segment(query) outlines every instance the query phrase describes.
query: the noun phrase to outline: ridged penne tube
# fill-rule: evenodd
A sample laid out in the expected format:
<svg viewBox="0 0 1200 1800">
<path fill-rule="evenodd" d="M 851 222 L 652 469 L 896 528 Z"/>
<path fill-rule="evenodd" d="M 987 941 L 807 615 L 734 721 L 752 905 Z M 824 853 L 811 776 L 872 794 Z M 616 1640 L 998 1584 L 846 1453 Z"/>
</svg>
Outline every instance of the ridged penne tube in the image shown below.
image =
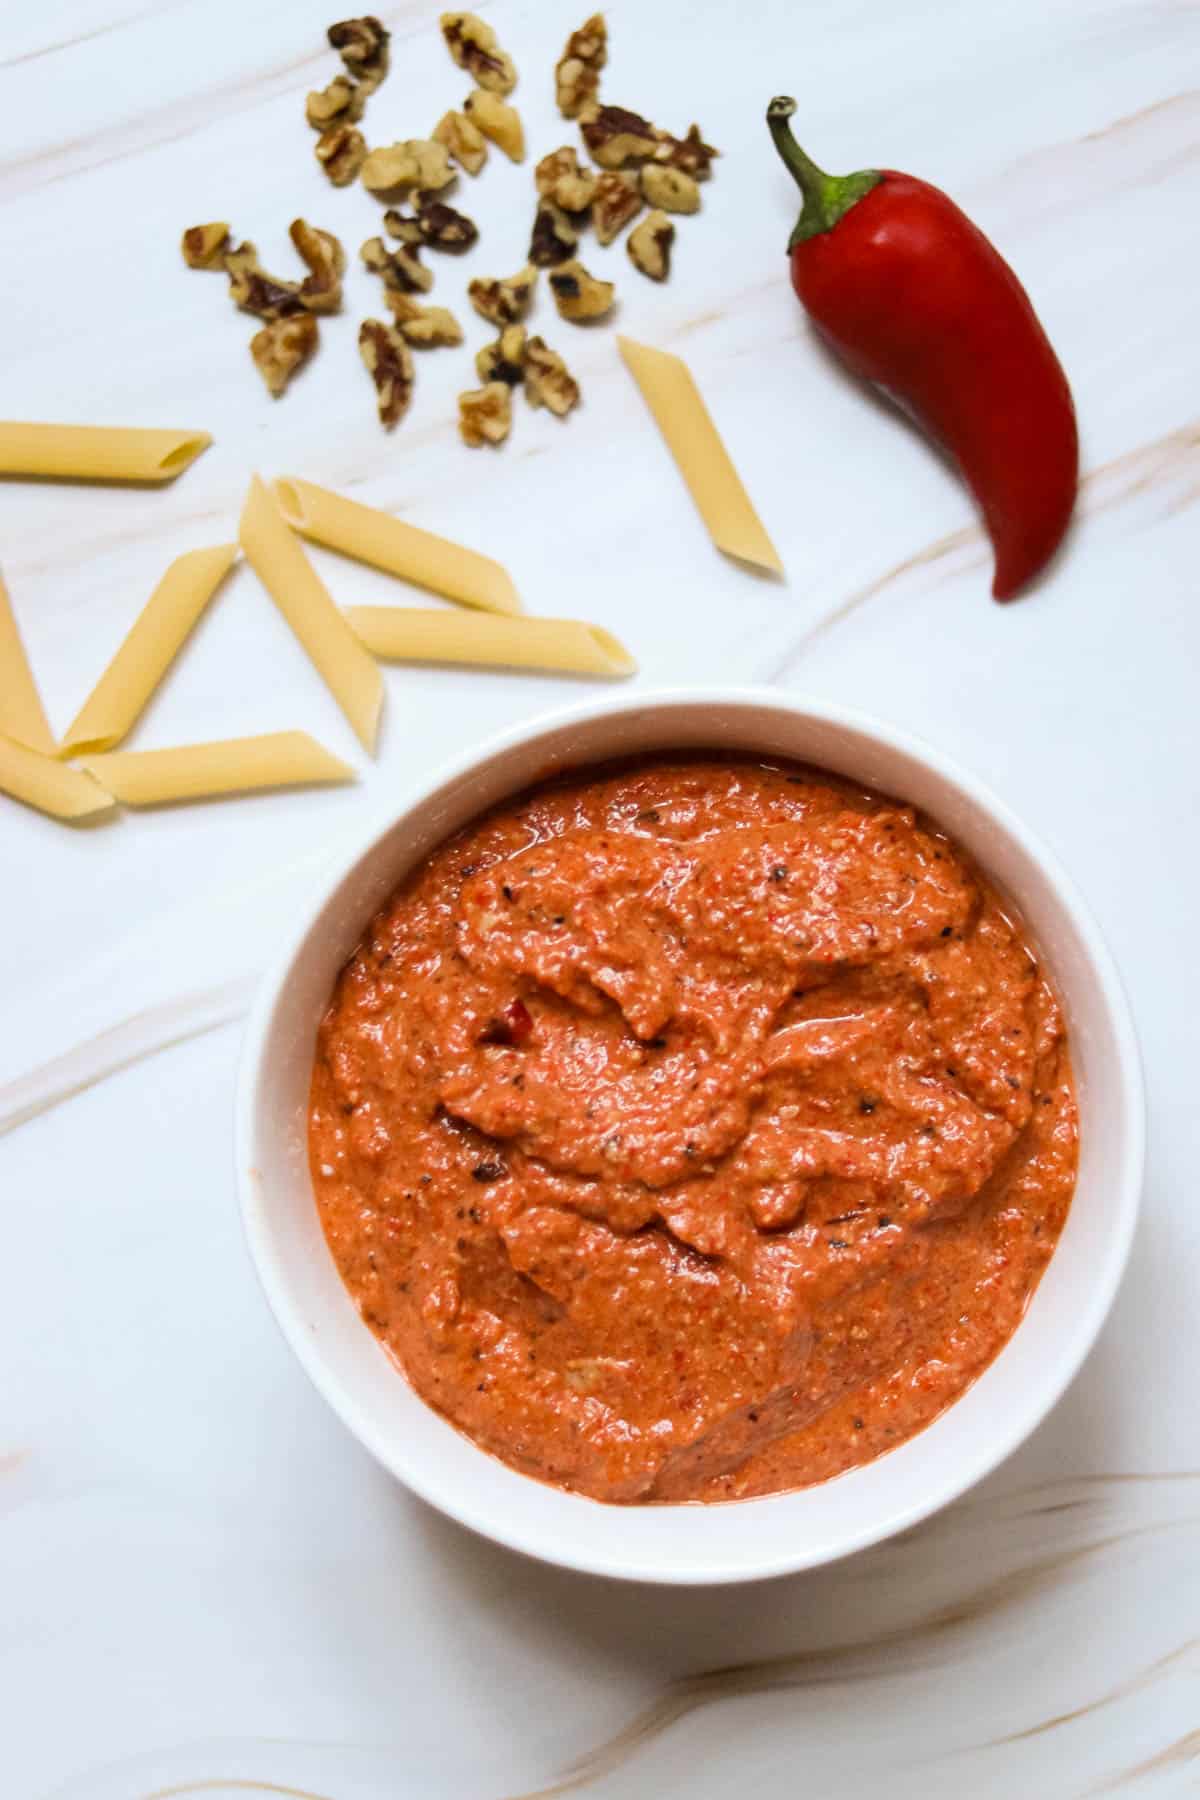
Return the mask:
<svg viewBox="0 0 1200 1800">
<path fill-rule="evenodd" d="M 154 805 L 305 785 L 339 783 L 356 779 L 354 770 L 323 748 L 304 731 L 282 732 L 147 751 L 119 751 L 82 758 L 82 767 L 96 777 L 115 798 L 130 806 Z"/>
<path fill-rule="evenodd" d="M 282 476 L 272 486 L 285 520 L 296 530 L 316 542 L 469 607 L 504 614 L 522 613 L 522 602 L 506 569 L 493 559 L 314 484 L 295 478 Z"/>
<path fill-rule="evenodd" d="M 730 555 L 783 575 L 783 564 L 753 506 L 687 365 L 679 357 L 618 336 L 618 348 L 661 432 L 716 546 Z"/>
<path fill-rule="evenodd" d="M 582 621 L 478 614 L 469 616 L 449 612 L 395 607 L 359 606 L 346 609 L 346 617 L 358 637 L 376 655 L 389 660 L 522 668 L 620 678 L 635 673 L 638 664 L 615 636 L 603 628 Z"/>
<path fill-rule="evenodd" d="M 381 672 L 342 616 L 260 477 L 254 476 L 238 528 L 244 552 L 369 753 L 374 750 L 384 690 Z"/>
<path fill-rule="evenodd" d="M 237 543 L 187 551 L 169 566 L 149 600 L 63 738 L 61 754 L 109 750 L 128 734 L 239 553 Z"/>
<path fill-rule="evenodd" d="M 0 734 L 44 755 L 55 755 L 56 747 L 23 645 L 5 585 L 0 578 Z"/>
<path fill-rule="evenodd" d="M 0 737 L 0 791 L 54 817 L 65 820 L 78 820 L 113 810 L 113 797 L 89 775 L 5 737 Z"/>
<path fill-rule="evenodd" d="M 87 480 L 168 482 L 183 472 L 212 442 L 211 434 L 201 431 L 86 426 L 0 421 L 0 474 Z"/>
</svg>

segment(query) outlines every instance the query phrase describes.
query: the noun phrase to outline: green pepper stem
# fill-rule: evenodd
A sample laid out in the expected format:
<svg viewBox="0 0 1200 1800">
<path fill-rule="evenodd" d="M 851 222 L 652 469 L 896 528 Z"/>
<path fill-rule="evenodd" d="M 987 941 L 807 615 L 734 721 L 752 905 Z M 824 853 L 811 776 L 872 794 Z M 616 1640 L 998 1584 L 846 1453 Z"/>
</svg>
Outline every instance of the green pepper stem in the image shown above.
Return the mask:
<svg viewBox="0 0 1200 1800">
<path fill-rule="evenodd" d="M 789 240 L 789 249 L 829 230 L 868 192 L 883 178 L 878 170 L 864 169 L 845 176 L 832 176 L 817 166 L 796 141 L 789 122 L 796 109 L 796 103 L 791 97 L 779 96 L 771 101 L 767 110 L 767 123 L 779 155 L 801 190 L 803 203 L 799 219 Z"/>
</svg>

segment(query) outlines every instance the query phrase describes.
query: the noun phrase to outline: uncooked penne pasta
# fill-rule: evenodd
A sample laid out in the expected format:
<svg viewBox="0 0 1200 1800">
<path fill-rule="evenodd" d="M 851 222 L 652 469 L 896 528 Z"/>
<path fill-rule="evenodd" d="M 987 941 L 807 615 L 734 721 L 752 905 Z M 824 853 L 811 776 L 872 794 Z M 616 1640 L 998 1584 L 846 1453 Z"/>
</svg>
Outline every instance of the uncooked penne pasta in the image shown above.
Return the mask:
<svg viewBox="0 0 1200 1800">
<path fill-rule="evenodd" d="M 0 578 L 0 734 L 44 755 L 54 755 L 56 747 L 24 649 L 6 588 Z"/>
<path fill-rule="evenodd" d="M 374 749 L 384 690 L 381 672 L 342 616 L 260 477 L 254 476 L 241 518 L 238 536 L 247 557 L 369 753 Z"/>
<path fill-rule="evenodd" d="M 130 806 L 153 805 L 304 785 L 338 783 L 356 779 L 355 772 L 302 731 L 288 731 L 149 751 L 119 751 L 82 758 L 82 765 L 117 799 Z"/>
<path fill-rule="evenodd" d="M 112 810 L 113 797 L 91 776 L 6 737 L 0 737 L 0 791 L 54 817 L 65 820 L 88 818 Z"/>
<path fill-rule="evenodd" d="M 238 555 L 237 543 L 195 550 L 181 555 L 170 566 L 63 739 L 62 754 L 109 750 L 127 735 Z"/>
<path fill-rule="evenodd" d="M 272 484 L 283 516 L 293 528 L 314 541 L 466 606 L 503 614 L 521 614 L 523 604 L 506 569 L 497 561 L 382 512 L 295 477 L 282 477 Z"/>
<path fill-rule="evenodd" d="M 389 660 L 511 667 L 622 678 L 636 672 L 637 664 L 617 638 L 603 628 L 582 621 L 478 614 L 471 616 L 446 611 L 372 606 L 347 607 L 345 615 L 359 639 L 376 655 Z"/>
<path fill-rule="evenodd" d="M 618 336 L 618 348 L 653 416 L 716 546 L 730 555 L 780 574 L 785 573 L 780 559 L 753 506 L 686 364 L 679 357 Z"/>
<path fill-rule="evenodd" d="M 213 441 L 210 433 L 199 431 L 87 426 L 0 421 L 0 474 L 102 481 L 134 481 L 165 482 L 175 479 Z"/>
</svg>

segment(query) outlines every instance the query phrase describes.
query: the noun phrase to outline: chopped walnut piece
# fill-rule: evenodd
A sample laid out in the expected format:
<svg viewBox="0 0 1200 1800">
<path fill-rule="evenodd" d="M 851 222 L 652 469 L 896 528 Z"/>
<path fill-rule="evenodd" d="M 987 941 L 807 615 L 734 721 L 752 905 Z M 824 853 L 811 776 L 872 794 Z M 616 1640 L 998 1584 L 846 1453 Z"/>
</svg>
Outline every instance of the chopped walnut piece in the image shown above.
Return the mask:
<svg viewBox="0 0 1200 1800">
<path fill-rule="evenodd" d="M 264 325 L 250 341 L 251 355 L 271 394 L 276 397 L 282 395 L 293 375 L 311 357 L 317 346 L 319 334 L 317 320 L 309 314 L 302 313 L 297 316 L 277 318 Z"/>
<path fill-rule="evenodd" d="M 501 381 L 493 381 L 476 390 L 467 390 L 459 395 L 459 422 L 461 439 L 470 447 L 480 447 L 485 444 L 498 445 L 506 439 L 511 428 L 512 408 L 510 387 Z"/>
<path fill-rule="evenodd" d="M 476 355 L 476 369 L 483 383 L 499 381 L 513 387 L 522 381 L 525 354 L 526 334 L 523 326 L 513 325 L 505 328 L 494 342 L 483 347 Z"/>
<path fill-rule="evenodd" d="M 347 70 L 358 82 L 365 99 L 379 87 L 388 73 L 389 61 L 388 43 L 390 35 L 378 18 L 369 15 L 335 24 L 328 29 L 327 36 L 330 45 L 338 51 Z"/>
<path fill-rule="evenodd" d="M 395 251 L 390 251 L 378 236 L 365 241 L 360 250 L 360 257 L 366 267 L 383 278 L 386 299 L 391 293 L 411 294 L 429 291 L 433 284 L 433 273 L 421 264 L 416 250 L 403 245 Z"/>
<path fill-rule="evenodd" d="M 684 139 L 680 140 L 668 133 L 660 133 L 660 142 L 654 153 L 654 160 L 681 170 L 697 180 L 707 179 L 711 173 L 711 161 L 721 153 L 704 142 L 697 124 L 693 123 Z"/>
<path fill-rule="evenodd" d="M 444 144 L 433 140 L 408 140 L 369 152 L 362 166 L 361 177 L 364 186 L 376 196 L 387 197 L 398 191 L 411 189 L 438 190 L 454 179 L 454 173 L 449 164 L 449 154 Z"/>
<path fill-rule="evenodd" d="M 446 147 L 451 158 L 470 174 L 477 175 L 486 162 L 488 153 L 486 140 L 483 134 L 464 112 L 451 110 L 445 114 L 433 131 L 432 138 Z"/>
<path fill-rule="evenodd" d="M 640 174 L 642 193 L 650 205 L 666 211 L 683 214 L 693 214 L 699 210 L 701 203 L 700 189 L 695 179 L 684 171 L 672 166 L 654 163 L 644 165 Z"/>
<path fill-rule="evenodd" d="M 530 264 L 509 278 L 475 279 L 468 284 L 468 295 L 476 311 L 487 320 L 501 326 L 517 322 L 525 317 L 531 303 L 537 279 L 537 270 Z"/>
<path fill-rule="evenodd" d="M 580 322 L 595 319 L 609 312 L 614 304 L 615 288 L 613 283 L 594 278 L 578 260 L 571 260 L 552 270 L 548 278 L 559 314 L 565 321 Z"/>
<path fill-rule="evenodd" d="M 540 268 L 549 268 L 569 260 L 578 245 L 578 233 L 566 213 L 551 201 L 546 200 L 540 205 L 535 216 L 528 255 L 530 263 Z"/>
<path fill-rule="evenodd" d="M 411 398 L 414 376 L 414 369 L 411 352 L 397 328 L 369 318 L 359 326 L 359 346 L 361 358 L 376 387 L 378 415 L 385 428 L 392 429 L 406 410 Z"/>
<path fill-rule="evenodd" d="M 342 298 L 342 277 L 346 264 L 344 249 L 338 239 L 331 234 L 309 225 L 302 219 L 296 219 L 289 228 L 289 234 L 297 252 L 310 270 L 310 274 L 299 284 L 299 298 L 306 310 L 316 313 L 332 313 L 340 310 Z"/>
<path fill-rule="evenodd" d="M 563 417 L 579 404 L 581 395 L 578 383 L 571 377 L 561 356 L 549 348 L 539 335 L 529 339 L 525 347 L 524 368 L 524 386 L 527 399 L 533 407 L 545 406 L 557 416 Z"/>
<path fill-rule="evenodd" d="M 517 75 L 511 57 L 501 50 L 494 29 L 474 14 L 465 12 L 442 13 L 440 22 L 443 36 L 454 62 L 472 75 L 478 86 L 501 95 L 508 95 L 516 85 Z"/>
<path fill-rule="evenodd" d="M 635 177 L 616 171 L 605 171 L 597 179 L 592 209 L 592 224 L 599 242 L 603 245 L 609 244 L 632 218 L 642 210 L 643 200 Z"/>
<path fill-rule="evenodd" d="M 364 135 L 354 127 L 336 126 L 321 134 L 314 148 L 315 156 L 331 183 L 338 187 L 347 186 L 357 178 L 368 152 Z"/>
<path fill-rule="evenodd" d="M 461 253 L 472 247 L 478 239 L 478 228 L 472 220 L 445 203 L 431 196 L 423 194 L 418 197 L 416 218 L 421 240 L 428 248 L 453 253 Z"/>
<path fill-rule="evenodd" d="M 571 34 L 555 69 L 556 98 L 560 113 L 566 118 L 577 118 L 586 105 L 594 101 L 599 89 L 600 72 L 605 66 L 607 54 L 607 36 L 605 20 L 601 14 L 595 14 L 577 31 Z"/>
<path fill-rule="evenodd" d="M 306 99 L 305 115 L 309 126 L 322 132 L 335 123 L 352 124 L 361 119 L 364 108 L 364 101 L 358 86 L 345 75 L 337 75 L 324 90 L 310 91 Z"/>
<path fill-rule="evenodd" d="M 592 205 L 598 179 L 591 170 L 580 167 L 575 149 L 571 146 L 564 146 L 542 158 L 536 166 L 535 181 L 539 196 L 549 200 L 568 213 L 584 212 Z"/>
<path fill-rule="evenodd" d="M 655 127 L 635 112 L 616 106 L 601 106 L 588 109 L 581 117 L 581 131 L 588 150 L 596 162 L 606 169 L 618 169 L 628 162 L 652 156 L 660 145 L 660 136 Z"/>
<path fill-rule="evenodd" d="M 462 329 L 452 312 L 442 307 L 425 307 L 407 295 L 392 291 L 387 298 L 397 327 L 406 341 L 414 347 L 427 348 L 459 345 L 463 340 Z"/>
<path fill-rule="evenodd" d="M 465 101 L 465 110 L 469 118 L 486 137 L 493 142 L 514 162 L 523 161 L 525 153 L 524 133 L 520 116 L 516 109 L 484 89 L 475 88 Z M 440 185 L 427 182 L 423 185 Z"/>
<path fill-rule="evenodd" d="M 645 219 L 632 229 L 627 242 L 628 254 L 635 267 L 651 279 L 662 282 L 669 275 L 671 254 L 676 228 L 664 212 L 655 210 L 649 213 Z"/>
<path fill-rule="evenodd" d="M 261 268 L 256 247 L 249 241 L 225 252 L 224 267 L 229 276 L 231 298 L 240 309 L 270 321 L 304 311 L 298 283 L 280 281 Z"/>
<path fill-rule="evenodd" d="M 415 214 L 407 214 L 397 207 L 391 207 L 386 210 L 383 216 L 383 223 L 388 233 L 409 248 L 418 248 L 423 241 L 419 222 Z"/>
<path fill-rule="evenodd" d="M 225 257 L 229 246 L 230 232 L 229 225 L 224 222 L 214 222 L 188 228 L 182 233 L 181 248 L 183 257 L 189 268 L 200 270 L 219 270 L 225 267 Z"/>
</svg>

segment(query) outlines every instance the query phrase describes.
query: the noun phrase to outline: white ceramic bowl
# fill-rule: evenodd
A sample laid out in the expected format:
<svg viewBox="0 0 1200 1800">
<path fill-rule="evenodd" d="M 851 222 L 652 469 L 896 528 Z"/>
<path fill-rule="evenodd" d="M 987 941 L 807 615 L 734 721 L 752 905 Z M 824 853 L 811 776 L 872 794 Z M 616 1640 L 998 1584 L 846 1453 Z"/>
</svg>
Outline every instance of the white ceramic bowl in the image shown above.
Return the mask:
<svg viewBox="0 0 1200 1800">
<path fill-rule="evenodd" d="M 672 1583 L 716 1583 L 759 1578 L 814 1566 L 863 1548 L 933 1513 L 1001 1463 L 1044 1418 L 1079 1368 L 1110 1307 L 1129 1251 L 1143 1169 L 1143 1107 L 1139 1059 L 1127 1006 L 1110 956 L 1069 880 L 1005 807 L 939 754 L 875 720 L 827 704 L 735 689 L 647 694 L 587 703 L 504 734 L 401 792 L 390 815 L 353 859 L 334 870 L 303 912 L 257 999 L 246 1037 L 239 1087 L 236 1154 L 246 1232 L 266 1295 L 285 1336 L 319 1390 L 353 1433 L 400 1480 L 452 1518 L 508 1546 L 556 1564 L 610 1576 Z M 484 1453 L 425 1405 L 359 1319 L 321 1233 L 306 1161 L 306 1104 L 316 1029 L 338 973 L 376 909 L 419 858 L 480 811 L 562 768 L 621 755 L 651 755 L 690 747 L 805 760 L 923 808 L 973 853 L 1017 903 L 1042 950 L 1067 1012 L 1081 1107 L 1081 1154 L 1076 1194 L 1064 1233 L 1021 1327 L 977 1383 L 930 1427 L 886 1456 L 818 1487 L 786 1495 L 718 1505 L 608 1506 L 543 1485 Z"/>
</svg>

